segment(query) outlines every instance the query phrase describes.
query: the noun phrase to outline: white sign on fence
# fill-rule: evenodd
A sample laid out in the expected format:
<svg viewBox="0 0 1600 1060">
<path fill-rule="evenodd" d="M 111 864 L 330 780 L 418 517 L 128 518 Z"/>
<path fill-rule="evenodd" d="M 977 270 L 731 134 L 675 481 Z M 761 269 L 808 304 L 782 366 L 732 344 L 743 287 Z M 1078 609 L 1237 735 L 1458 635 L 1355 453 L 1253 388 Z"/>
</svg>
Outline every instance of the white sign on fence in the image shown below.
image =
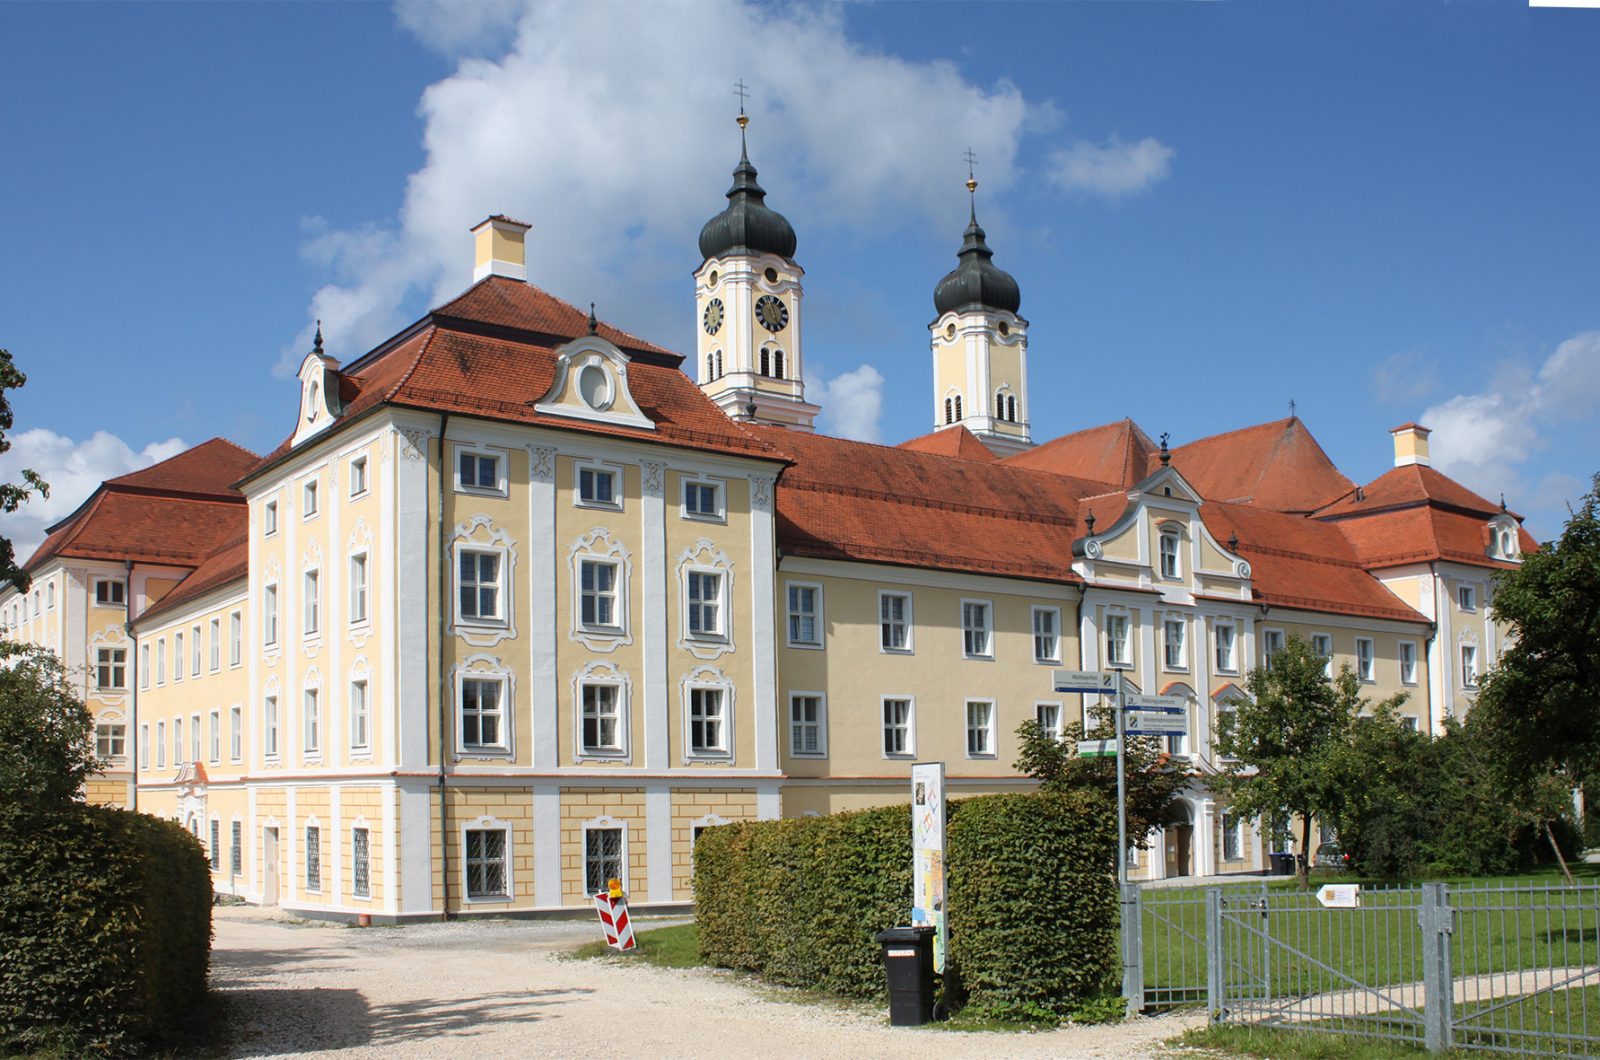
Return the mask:
<svg viewBox="0 0 1600 1060">
<path fill-rule="evenodd" d="M 911 770 L 912 787 L 914 907 L 912 913 L 912 924 L 935 926 L 933 961 L 935 973 L 942 973 L 948 937 L 945 900 L 945 783 L 943 763 L 913 763 Z"/>
<path fill-rule="evenodd" d="M 1321 887 L 1316 896 L 1321 905 L 1327 908 L 1360 908 L 1360 884 L 1329 884 Z"/>
</svg>

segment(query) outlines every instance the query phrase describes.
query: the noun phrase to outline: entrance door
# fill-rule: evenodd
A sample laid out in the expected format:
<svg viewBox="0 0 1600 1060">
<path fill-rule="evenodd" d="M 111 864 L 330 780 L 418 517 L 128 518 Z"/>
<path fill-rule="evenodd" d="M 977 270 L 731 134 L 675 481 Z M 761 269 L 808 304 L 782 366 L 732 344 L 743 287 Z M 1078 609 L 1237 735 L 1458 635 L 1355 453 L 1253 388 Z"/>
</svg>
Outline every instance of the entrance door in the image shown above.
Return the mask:
<svg viewBox="0 0 1600 1060">
<path fill-rule="evenodd" d="M 279 836 L 277 827 L 264 828 L 263 841 L 264 868 L 263 891 L 263 905 L 277 905 L 279 889 Z"/>
<path fill-rule="evenodd" d="M 1169 878 L 1192 875 L 1191 854 L 1193 831 L 1187 807 L 1180 802 L 1174 804 L 1163 827 L 1165 854 L 1165 877 Z"/>
</svg>

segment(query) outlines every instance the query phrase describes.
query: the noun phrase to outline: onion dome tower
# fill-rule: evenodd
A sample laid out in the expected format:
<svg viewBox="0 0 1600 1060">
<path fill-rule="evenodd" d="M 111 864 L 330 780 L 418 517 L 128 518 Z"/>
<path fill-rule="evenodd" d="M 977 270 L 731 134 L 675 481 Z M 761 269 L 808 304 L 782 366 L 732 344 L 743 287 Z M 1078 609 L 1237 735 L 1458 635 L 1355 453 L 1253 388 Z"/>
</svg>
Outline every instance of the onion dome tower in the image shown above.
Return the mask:
<svg viewBox="0 0 1600 1060">
<path fill-rule="evenodd" d="M 700 388 L 731 417 L 810 431 L 819 408 L 804 401 L 801 304 L 803 271 L 795 261 L 796 235 L 788 220 L 765 204 L 766 194 L 749 159 L 745 131 L 749 122 L 742 105 L 744 84 L 740 83 L 741 107 L 737 121 L 741 131 L 741 157 L 734 171 L 726 208 L 706 222 L 698 239 L 703 261 L 695 273 L 698 340 L 696 363 Z"/>
<path fill-rule="evenodd" d="M 941 279 L 933 292 L 937 317 L 930 325 L 934 381 L 934 422 L 936 430 L 964 426 L 1002 458 L 1032 446 L 1027 393 L 1027 321 L 1018 315 L 1022 297 L 1016 279 L 993 263 L 993 253 L 975 216 L 975 193 L 978 185 L 971 168 L 975 160 L 968 150 L 969 219 L 955 269 Z"/>
</svg>

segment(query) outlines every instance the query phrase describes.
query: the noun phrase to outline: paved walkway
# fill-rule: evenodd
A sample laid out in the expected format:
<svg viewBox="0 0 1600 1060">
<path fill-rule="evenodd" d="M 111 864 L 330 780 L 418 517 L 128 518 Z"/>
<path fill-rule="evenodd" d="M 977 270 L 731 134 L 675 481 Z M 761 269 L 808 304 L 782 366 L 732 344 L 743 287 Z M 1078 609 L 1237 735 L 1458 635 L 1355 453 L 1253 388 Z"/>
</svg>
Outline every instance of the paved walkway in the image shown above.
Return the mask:
<svg viewBox="0 0 1600 1060">
<path fill-rule="evenodd" d="M 680 971 L 622 962 L 570 960 L 563 953 L 598 936 L 598 926 L 585 922 L 494 921 L 361 929 L 280 919 L 258 909 L 217 908 L 212 983 L 225 994 L 234 1032 L 231 1053 L 243 1057 L 691 1057 L 724 1056 L 788 1058 L 860 1055 L 879 1057 L 1153 1057 L 1167 1055 L 1160 1043 L 1203 1020 L 1203 1015 L 1142 1019 L 1107 1027 L 1067 1027 L 1044 1033 L 980 1034 L 891 1027 L 876 1007 L 801 1004 L 731 974 L 699 969 Z"/>
</svg>

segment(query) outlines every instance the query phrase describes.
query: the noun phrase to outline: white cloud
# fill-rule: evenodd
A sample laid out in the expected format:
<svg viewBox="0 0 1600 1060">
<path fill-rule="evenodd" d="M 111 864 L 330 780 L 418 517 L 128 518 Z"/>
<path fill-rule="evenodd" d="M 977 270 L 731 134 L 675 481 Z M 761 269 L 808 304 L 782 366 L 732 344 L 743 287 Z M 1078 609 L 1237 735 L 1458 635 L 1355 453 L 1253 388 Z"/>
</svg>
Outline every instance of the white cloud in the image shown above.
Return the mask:
<svg viewBox="0 0 1600 1060">
<path fill-rule="evenodd" d="M 418 2 L 414 0 L 401 0 L 393 5 L 397 22 L 423 44 L 449 58 L 472 54 L 483 54 L 501 45 L 516 25 L 524 5 L 516 0 L 458 0 L 450 2 Z"/>
<path fill-rule="evenodd" d="M 1168 175 L 1175 150 L 1150 136 L 1131 143 L 1114 136 L 1108 140 L 1098 143 L 1080 140 L 1053 152 L 1050 159 L 1050 180 L 1060 188 L 1115 198 L 1145 190 Z"/>
<path fill-rule="evenodd" d="M 0 482 L 21 482 L 21 469 L 28 468 L 38 473 L 51 488 L 48 499 L 36 495 L 13 514 L 0 517 L 0 533 L 12 540 L 19 562 L 26 559 L 44 539 L 45 528 L 71 514 L 106 479 L 129 473 L 169 458 L 189 447 L 178 437 L 149 444 L 136 451 L 118 437 L 102 430 L 81 442 L 39 427 L 13 436 L 10 451 L 0 455 Z"/>
<path fill-rule="evenodd" d="M 879 442 L 884 378 L 872 365 L 864 364 L 854 370 L 839 375 L 812 387 L 818 395 L 812 400 L 821 406 L 821 427 L 827 434 L 868 442 Z"/>
<path fill-rule="evenodd" d="M 1374 368 L 1370 377 L 1372 393 L 1375 399 L 1386 404 L 1412 406 L 1431 397 L 1440 389 L 1440 376 L 1436 360 L 1419 350 L 1411 349 L 1392 354 Z"/>
<path fill-rule="evenodd" d="M 732 86 L 740 76 L 752 85 L 750 149 L 774 207 L 796 221 L 804 260 L 806 235 L 832 224 L 891 230 L 916 221 L 958 229 L 964 210 L 960 153 L 969 144 L 981 159 L 985 188 L 1004 189 L 1014 178 L 1017 147 L 1024 132 L 1048 127 L 1054 108 L 1026 103 L 1016 86 L 970 84 L 948 61 L 912 62 L 869 50 L 848 37 L 840 8 L 724 2 L 688 4 L 540 4 L 523 7 L 514 32 L 505 32 L 502 8 L 459 21 L 462 3 L 404 4 L 396 13 L 405 29 L 446 53 L 500 31 L 509 41 L 503 56 L 463 59 L 454 73 L 426 89 L 420 104 L 427 161 L 409 177 L 399 216 L 348 230 L 310 226 L 305 254 L 332 271 L 333 281 L 315 294 L 304 332 L 282 351 L 278 371 L 290 375 L 310 347 L 311 319 L 321 317 L 330 352 L 347 360 L 397 330 L 419 291 L 437 303 L 469 286 L 471 267 L 469 227 L 490 213 L 504 212 L 530 222 L 529 280 L 577 304 L 597 303 L 604 318 L 667 343 L 688 340 L 695 235 L 721 206 L 738 150 Z"/>
</svg>

